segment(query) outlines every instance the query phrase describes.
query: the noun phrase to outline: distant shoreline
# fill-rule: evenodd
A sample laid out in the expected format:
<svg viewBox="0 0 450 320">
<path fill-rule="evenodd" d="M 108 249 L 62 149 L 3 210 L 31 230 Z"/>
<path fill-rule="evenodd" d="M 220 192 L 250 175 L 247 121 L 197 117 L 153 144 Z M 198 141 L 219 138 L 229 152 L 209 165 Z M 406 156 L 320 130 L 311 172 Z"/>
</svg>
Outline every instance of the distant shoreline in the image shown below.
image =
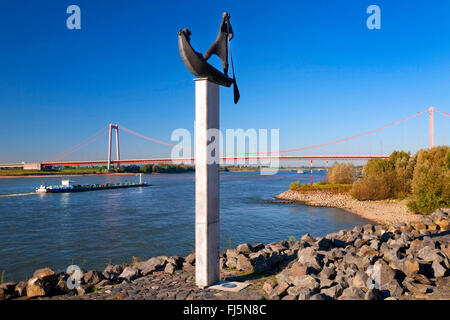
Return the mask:
<svg viewBox="0 0 450 320">
<path fill-rule="evenodd" d="M 0 176 L 0 179 L 13 178 L 38 178 L 59 177 L 64 177 L 85 176 L 96 176 L 100 175 L 105 176 L 136 176 L 139 174 L 135 173 L 129 173 L 123 172 L 125 173 L 98 173 L 78 174 L 73 174 L 75 173 L 67 174 L 59 174 L 61 173 L 50 175 L 37 175 L 33 174 L 27 175 L 10 175 Z M 151 173 L 154 174 L 158 174 L 156 173 Z"/>
</svg>

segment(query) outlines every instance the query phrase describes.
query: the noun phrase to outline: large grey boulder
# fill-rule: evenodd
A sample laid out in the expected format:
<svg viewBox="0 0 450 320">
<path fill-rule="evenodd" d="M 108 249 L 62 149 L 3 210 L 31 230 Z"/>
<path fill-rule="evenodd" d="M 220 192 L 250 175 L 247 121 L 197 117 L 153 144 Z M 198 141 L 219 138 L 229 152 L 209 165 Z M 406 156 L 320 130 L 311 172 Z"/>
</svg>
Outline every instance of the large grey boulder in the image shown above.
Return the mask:
<svg viewBox="0 0 450 320">
<path fill-rule="evenodd" d="M 359 288 L 358 288 L 351 286 L 347 287 L 349 288 L 344 289 L 341 295 L 338 299 L 341 300 L 349 300 L 356 299 L 360 300 L 364 299 L 365 293 Z"/>
<path fill-rule="evenodd" d="M 432 265 L 433 273 L 436 278 L 440 278 L 445 276 L 447 271 L 445 267 L 440 263 L 437 261 L 433 261 Z"/>
<path fill-rule="evenodd" d="M 382 287 L 386 284 L 390 283 L 395 277 L 396 273 L 387 263 L 382 260 L 377 260 L 373 266 L 372 268 L 367 268 L 366 273 L 376 287 Z"/>
<path fill-rule="evenodd" d="M 119 281 L 122 280 L 126 280 L 130 281 L 135 279 L 137 278 L 139 274 L 139 270 L 135 267 L 127 266 L 119 276 Z"/>
<path fill-rule="evenodd" d="M 333 299 L 335 299 L 341 295 L 344 289 L 341 285 L 342 284 L 336 284 L 336 285 L 329 287 L 330 288 L 321 289 L 320 293 L 323 294 L 324 294 Z"/>
<path fill-rule="evenodd" d="M 319 289 L 320 285 L 319 281 L 313 276 L 311 275 L 303 275 L 305 276 L 301 276 L 295 277 L 292 283 L 295 286 L 306 288 L 311 290 L 312 291 L 316 291 Z"/>
<path fill-rule="evenodd" d="M 252 247 L 251 245 L 247 243 L 245 243 L 238 245 L 236 248 L 236 250 L 240 253 L 248 254 L 252 253 Z"/>
<path fill-rule="evenodd" d="M 380 289 L 381 294 L 385 297 L 399 297 L 403 294 L 404 290 L 396 279 L 392 279 L 389 283 L 383 284 Z"/>
<path fill-rule="evenodd" d="M 439 250 L 431 248 L 432 247 L 426 246 L 424 247 L 418 251 L 418 254 L 417 254 L 419 258 L 426 262 L 435 262 L 433 261 L 441 262 L 443 261 L 443 257 L 439 254 Z"/>
<path fill-rule="evenodd" d="M 111 281 L 115 281 L 122 272 L 123 271 L 123 267 L 119 265 L 107 265 L 107 266 L 102 273 L 103 277 Z"/>
<path fill-rule="evenodd" d="M 322 268 L 323 264 L 323 256 L 319 254 L 312 247 L 308 247 L 298 251 L 298 260 L 301 264 L 309 266 L 315 268 L 319 273 Z"/>
<path fill-rule="evenodd" d="M 15 289 L 16 285 L 14 282 L 8 282 L 0 284 L 0 300 L 4 300 L 9 299 L 13 297 L 15 293 Z"/>
<path fill-rule="evenodd" d="M 160 256 L 162 257 L 154 257 L 147 260 L 148 261 L 140 262 L 137 263 L 133 266 L 144 276 L 145 276 L 152 273 L 156 271 L 160 271 L 164 270 L 164 268 L 167 262 L 168 258 L 166 257 Z M 195 260 L 195 255 L 194 257 L 194 262 Z M 186 257 L 186 261 L 188 260 Z"/>
<path fill-rule="evenodd" d="M 256 259 L 253 260 L 254 270 L 255 273 L 260 273 L 269 271 L 271 269 L 271 265 L 270 264 L 262 254 L 259 254 Z"/>
<path fill-rule="evenodd" d="M 40 297 L 50 294 L 54 290 L 55 290 L 59 280 L 57 275 L 49 268 L 43 268 L 35 271 L 32 278 L 28 280 L 26 289 L 27 297 L 31 298 Z"/>
<path fill-rule="evenodd" d="M 249 258 L 242 254 L 239 254 L 237 257 L 237 261 L 236 265 L 238 270 L 247 271 L 253 271 L 254 269 Z"/>
<path fill-rule="evenodd" d="M 84 273 L 83 272 L 83 277 L 82 282 L 83 284 L 91 286 L 95 285 L 105 278 L 103 276 L 100 272 L 92 270 L 90 270 Z"/>
<path fill-rule="evenodd" d="M 177 265 L 173 263 L 167 263 L 164 269 L 164 271 L 166 274 L 170 274 L 170 275 L 174 274 L 176 269 L 177 269 Z"/>
<path fill-rule="evenodd" d="M 271 295 L 270 294 L 276 286 L 276 282 L 274 280 L 270 279 L 269 279 L 265 281 L 262 288 L 265 293 L 269 295 Z"/>
</svg>

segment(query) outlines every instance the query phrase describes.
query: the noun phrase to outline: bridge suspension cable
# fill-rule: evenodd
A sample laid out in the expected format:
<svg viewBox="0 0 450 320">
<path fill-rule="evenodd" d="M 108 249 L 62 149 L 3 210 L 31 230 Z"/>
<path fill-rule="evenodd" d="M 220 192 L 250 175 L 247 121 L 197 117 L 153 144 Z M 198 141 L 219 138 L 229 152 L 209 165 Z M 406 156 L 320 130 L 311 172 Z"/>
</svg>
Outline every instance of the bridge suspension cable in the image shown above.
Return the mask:
<svg viewBox="0 0 450 320">
<path fill-rule="evenodd" d="M 101 130 L 97 132 L 93 135 L 84 140 L 80 143 L 69 149 L 45 161 L 50 162 L 51 162 L 56 160 L 65 158 L 66 157 L 72 153 L 89 144 L 95 141 L 106 133 L 106 130 L 108 126 L 104 126 Z"/>
</svg>

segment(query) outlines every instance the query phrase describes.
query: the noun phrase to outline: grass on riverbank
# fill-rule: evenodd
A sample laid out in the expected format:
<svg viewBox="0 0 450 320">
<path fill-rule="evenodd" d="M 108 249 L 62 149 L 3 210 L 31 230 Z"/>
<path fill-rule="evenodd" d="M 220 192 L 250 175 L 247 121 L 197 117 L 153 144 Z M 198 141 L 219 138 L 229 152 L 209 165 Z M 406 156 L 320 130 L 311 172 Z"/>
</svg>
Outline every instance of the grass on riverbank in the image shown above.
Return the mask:
<svg viewBox="0 0 450 320">
<path fill-rule="evenodd" d="M 71 169 L 47 170 L 42 170 L 44 171 L 36 170 L 23 170 L 19 169 L 13 170 L 0 170 L 0 176 L 34 176 L 39 175 L 46 176 L 50 175 L 73 174 L 98 174 L 107 173 L 106 169 L 100 168 L 69 168 Z"/>
<path fill-rule="evenodd" d="M 300 184 L 299 180 L 294 182 L 290 184 L 290 190 L 298 191 L 302 192 L 319 191 L 325 191 L 333 193 L 348 193 L 350 192 L 352 188 L 352 184 L 329 184 L 323 181 L 322 182 L 314 183 L 313 185 L 307 184 Z"/>
</svg>

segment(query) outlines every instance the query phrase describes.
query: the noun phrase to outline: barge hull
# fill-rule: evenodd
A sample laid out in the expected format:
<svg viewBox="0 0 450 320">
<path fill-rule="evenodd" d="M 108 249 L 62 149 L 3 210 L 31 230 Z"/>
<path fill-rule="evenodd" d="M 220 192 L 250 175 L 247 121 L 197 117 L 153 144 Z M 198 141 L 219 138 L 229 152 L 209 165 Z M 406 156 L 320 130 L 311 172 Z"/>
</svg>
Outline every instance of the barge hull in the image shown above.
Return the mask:
<svg viewBox="0 0 450 320">
<path fill-rule="evenodd" d="M 143 184 L 126 185 L 120 186 L 114 186 L 92 187 L 83 188 L 63 189 L 48 189 L 44 192 L 42 193 L 69 193 L 80 192 L 95 191 L 99 190 L 118 189 L 126 188 L 141 187 L 145 187 L 150 185 L 146 183 L 141 183 Z"/>
</svg>

